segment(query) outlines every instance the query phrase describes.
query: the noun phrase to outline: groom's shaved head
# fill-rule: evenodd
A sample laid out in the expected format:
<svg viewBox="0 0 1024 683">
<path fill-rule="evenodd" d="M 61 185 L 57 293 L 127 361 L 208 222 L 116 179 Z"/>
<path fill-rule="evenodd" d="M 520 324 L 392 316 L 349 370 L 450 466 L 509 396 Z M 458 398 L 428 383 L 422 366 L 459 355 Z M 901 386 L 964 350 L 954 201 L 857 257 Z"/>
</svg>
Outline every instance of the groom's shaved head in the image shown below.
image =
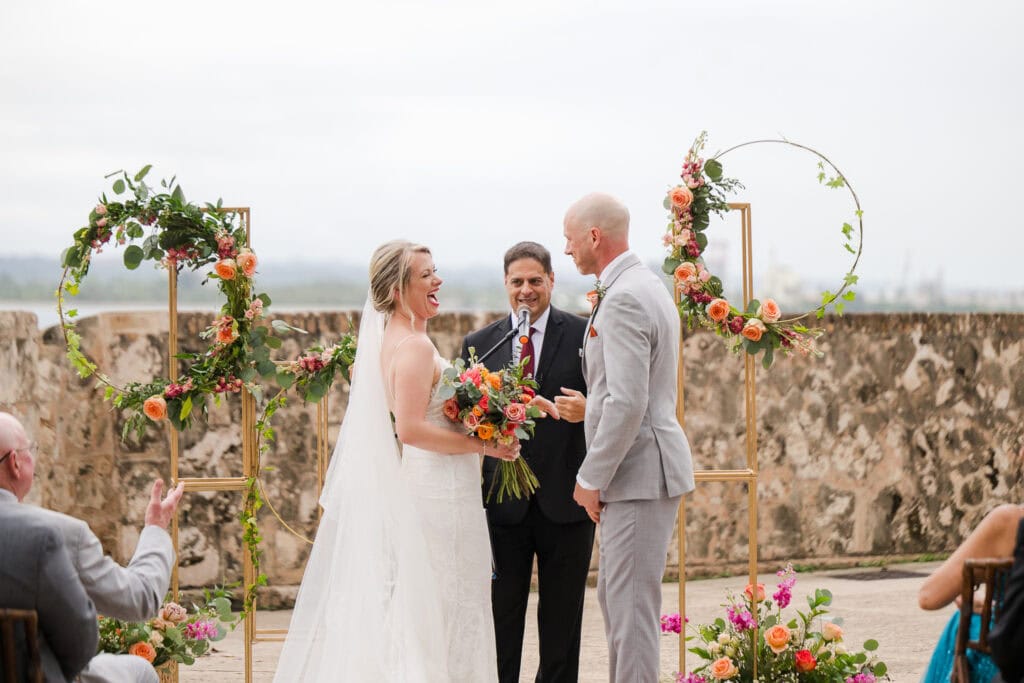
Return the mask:
<svg viewBox="0 0 1024 683">
<path fill-rule="evenodd" d="M 625 205 L 613 196 L 603 193 L 592 193 L 583 197 L 570 206 L 565 217 L 565 221 L 585 230 L 594 227 L 599 228 L 606 237 L 615 240 L 623 240 L 628 239 L 629 220 L 629 212 Z"/>
</svg>

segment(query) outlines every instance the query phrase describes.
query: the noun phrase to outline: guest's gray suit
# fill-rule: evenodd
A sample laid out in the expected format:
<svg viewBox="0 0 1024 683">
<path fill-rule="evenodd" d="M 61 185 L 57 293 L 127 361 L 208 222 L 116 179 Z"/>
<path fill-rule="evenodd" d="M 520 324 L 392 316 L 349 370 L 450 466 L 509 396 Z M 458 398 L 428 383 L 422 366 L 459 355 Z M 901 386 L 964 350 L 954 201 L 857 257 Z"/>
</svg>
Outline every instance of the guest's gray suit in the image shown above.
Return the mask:
<svg viewBox="0 0 1024 683">
<path fill-rule="evenodd" d="M 127 567 L 122 567 L 104 553 L 99 540 L 84 521 L 55 511 L 45 510 L 53 525 L 63 533 L 68 551 L 88 594 L 96 605 L 97 613 L 126 621 L 145 621 L 157 616 L 168 589 L 174 558 L 173 546 L 167 531 L 153 525 L 145 526 L 140 535 L 135 552 Z M 152 666 L 141 658 L 131 655 L 100 654 L 93 659 L 81 674 L 81 683 L 157 683 L 159 678 Z"/>
<path fill-rule="evenodd" d="M 678 348 L 680 333 L 679 315 L 664 284 L 630 252 L 607 273 L 602 283 L 607 290 L 592 313 L 584 343 L 583 362 L 588 391 L 585 420 L 588 453 L 579 471 L 580 480 L 600 490 L 605 507 L 601 514 L 598 595 L 605 619 L 612 683 L 649 683 L 659 680 L 659 628 L 662 576 L 680 497 L 694 488 L 693 466 L 688 443 L 676 417 Z"/>
<path fill-rule="evenodd" d="M 99 614 L 127 621 L 145 621 L 157 616 L 168 587 L 174 558 L 173 546 L 167 531 L 152 525 L 143 528 L 133 556 L 127 567 L 122 567 L 104 554 L 101 544 L 86 522 L 55 511 L 33 508 L 46 523 L 63 534 L 65 546 L 85 590 L 94 603 Z M 136 656 L 102 654 L 96 655 L 81 674 L 81 683 L 131 683 L 156 682 L 159 678 L 148 662 Z M 0 490 L 0 502 L 16 502 L 12 495 L 5 499 Z"/>
<path fill-rule="evenodd" d="M 0 495 L 0 517 L 0 607 L 35 610 L 39 620 L 40 654 L 45 680 L 49 683 L 69 681 L 86 665 L 96 652 L 98 633 L 95 608 L 77 576 L 60 534 L 35 507 L 17 505 L 14 495 L 5 490 L 1 490 L 11 501 Z M 21 672 L 25 672 L 23 658 Z M 4 657 L 0 651 L 0 663 Z"/>
</svg>

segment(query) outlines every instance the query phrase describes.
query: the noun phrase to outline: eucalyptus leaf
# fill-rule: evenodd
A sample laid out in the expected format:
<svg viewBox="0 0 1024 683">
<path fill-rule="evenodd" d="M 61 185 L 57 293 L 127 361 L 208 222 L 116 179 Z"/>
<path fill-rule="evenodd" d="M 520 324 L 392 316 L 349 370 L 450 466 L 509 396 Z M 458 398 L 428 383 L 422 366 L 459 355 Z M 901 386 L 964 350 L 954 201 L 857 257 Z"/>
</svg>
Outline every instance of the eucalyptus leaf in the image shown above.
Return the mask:
<svg viewBox="0 0 1024 683">
<path fill-rule="evenodd" d="M 151 164 L 147 164 L 134 176 L 134 180 L 137 182 L 141 181 L 148 173 L 153 166 Z"/>
<path fill-rule="evenodd" d="M 282 347 L 282 342 L 280 338 L 276 337 L 268 336 L 265 341 L 267 346 L 273 349 L 278 349 Z"/>
<path fill-rule="evenodd" d="M 257 363 L 257 370 L 261 376 L 265 378 L 276 375 L 276 364 L 269 360 L 262 360 Z"/>
<path fill-rule="evenodd" d="M 704 165 L 704 171 L 713 181 L 717 181 L 721 179 L 723 170 L 721 163 L 714 159 L 708 159 Z"/>
<path fill-rule="evenodd" d="M 680 259 L 671 257 L 665 258 L 662 268 L 666 274 L 671 275 L 675 272 L 676 268 L 683 262 Z"/>
<path fill-rule="evenodd" d="M 455 396 L 456 391 L 454 387 L 448 384 L 444 384 L 439 387 L 437 391 L 439 398 L 443 400 L 447 400 Z"/>
<path fill-rule="evenodd" d="M 136 245 L 130 245 L 125 251 L 123 256 L 124 264 L 130 271 L 138 268 L 144 258 L 145 255 L 142 249 Z"/>
<path fill-rule="evenodd" d="M 276 375 L 276 381 L 281 388 L 285 390 L 289 389 L 295 383 L 295 376 L 288 372 L 278 372 Z"/>
</svg>

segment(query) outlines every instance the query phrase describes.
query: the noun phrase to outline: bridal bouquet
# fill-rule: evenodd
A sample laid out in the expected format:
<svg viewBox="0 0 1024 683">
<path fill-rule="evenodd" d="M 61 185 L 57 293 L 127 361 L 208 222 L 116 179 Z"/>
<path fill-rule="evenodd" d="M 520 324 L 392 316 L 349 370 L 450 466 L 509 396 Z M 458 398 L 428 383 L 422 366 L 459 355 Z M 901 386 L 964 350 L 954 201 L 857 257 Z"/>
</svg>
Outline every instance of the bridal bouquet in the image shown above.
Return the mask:
<svg viewBox="0 0 1024 683">
<path fill-rule="evenodd" d="M 839 620 L 822 620 L 832 599 L 831 591 L 819 589 L 807 596 L 808 612 L 796 611 L 796 617 L 785 617 L 782 612 L 790 603 L 796 578 L 791 565 L 777 573 L 782 579 L 769 599 L 764 584 L 747 585 L 742 596 L 729 595 L 725 619 L 717 618 L 714 623 L 696 626 L 696 636 L 689 636 L 687 640 L 700 640 L 699 645 L 688 649 L 704 661 L 688 675 L 676 674 L 678 683 L 714 683 L 721 681 L 748 683 L 756 680 L 765 681 L 803 683 L 874 683 L 888 679 L 886 665 L 872 655 L 879 645 L 876 640 L 867 640 L 859 652 L 845 647 L 845 635 Z M 678 632 L 684 627 L 677 615 L 663 615 L 662 632 Z M 752 661 L 757 658 L 757 678 L 753 678 Z M 751 603 L 756 605 L 756 614 L 751 613 Z"/>
<path fill-rule="evenodd" d="M 217 589 L 212 592 L 206 591 L 206 603 L 202 606 L 193 605 L 191 612 L 176 602 L 167 601 L 155 618 L 147 622 L 127 622 L 103 616 L 99 617 L 99 640 L 98 651 L 116 654 L 130 654 L 142 657 L 155 667 L 159 667 L 170 662 L 192 665 L 197 657 L 208 653 L 211 643 L 223 639 L 227 633 L 224 624 L 235 622 L 228 591 Z"/>
<path fill-rule="evenodd" d="M 457 359 L 452 366 L 444 371 L 440 396 L 445 399 L 443 410 L 446 417 L 453 422 L 462 424 L 467 434 L 474 435 L 483 441 L 509 445 L 518 440 L 527 440 L 532 436 L 535 424 L 534 419 L 542 416 L 542 410 L 528 404 L 536 394 L 537 383 L 523 374 L 524 363 L 512 363 L 498 371 L 490 371 L 472 357 L 469 365 L 462 359 Z M 502 502 L 505 496 L 528 497 L 538 488 L 539 482 L 529 466 L 522 457 L 512 461 L 501 461 L 487 496 L 488 502 L 497 488 L 497 502 Z"/>
</svg>

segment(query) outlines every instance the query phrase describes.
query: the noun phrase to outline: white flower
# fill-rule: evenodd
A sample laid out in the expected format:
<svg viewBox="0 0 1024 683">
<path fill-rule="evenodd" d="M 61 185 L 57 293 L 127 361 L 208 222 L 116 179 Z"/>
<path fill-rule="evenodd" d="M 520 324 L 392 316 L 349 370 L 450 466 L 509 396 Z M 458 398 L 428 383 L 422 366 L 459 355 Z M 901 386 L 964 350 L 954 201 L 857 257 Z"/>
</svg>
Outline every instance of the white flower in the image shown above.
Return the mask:
<svg viewBox="0 0 1024 683">
<path fill-rule="evenodd" d="M 718 637 L 718 643 L 723 644 L 721 645 L 726 645 L 730 643 L 732 639 L 730 635 L 726 633 L 721 633 Z"/>
</svg>

